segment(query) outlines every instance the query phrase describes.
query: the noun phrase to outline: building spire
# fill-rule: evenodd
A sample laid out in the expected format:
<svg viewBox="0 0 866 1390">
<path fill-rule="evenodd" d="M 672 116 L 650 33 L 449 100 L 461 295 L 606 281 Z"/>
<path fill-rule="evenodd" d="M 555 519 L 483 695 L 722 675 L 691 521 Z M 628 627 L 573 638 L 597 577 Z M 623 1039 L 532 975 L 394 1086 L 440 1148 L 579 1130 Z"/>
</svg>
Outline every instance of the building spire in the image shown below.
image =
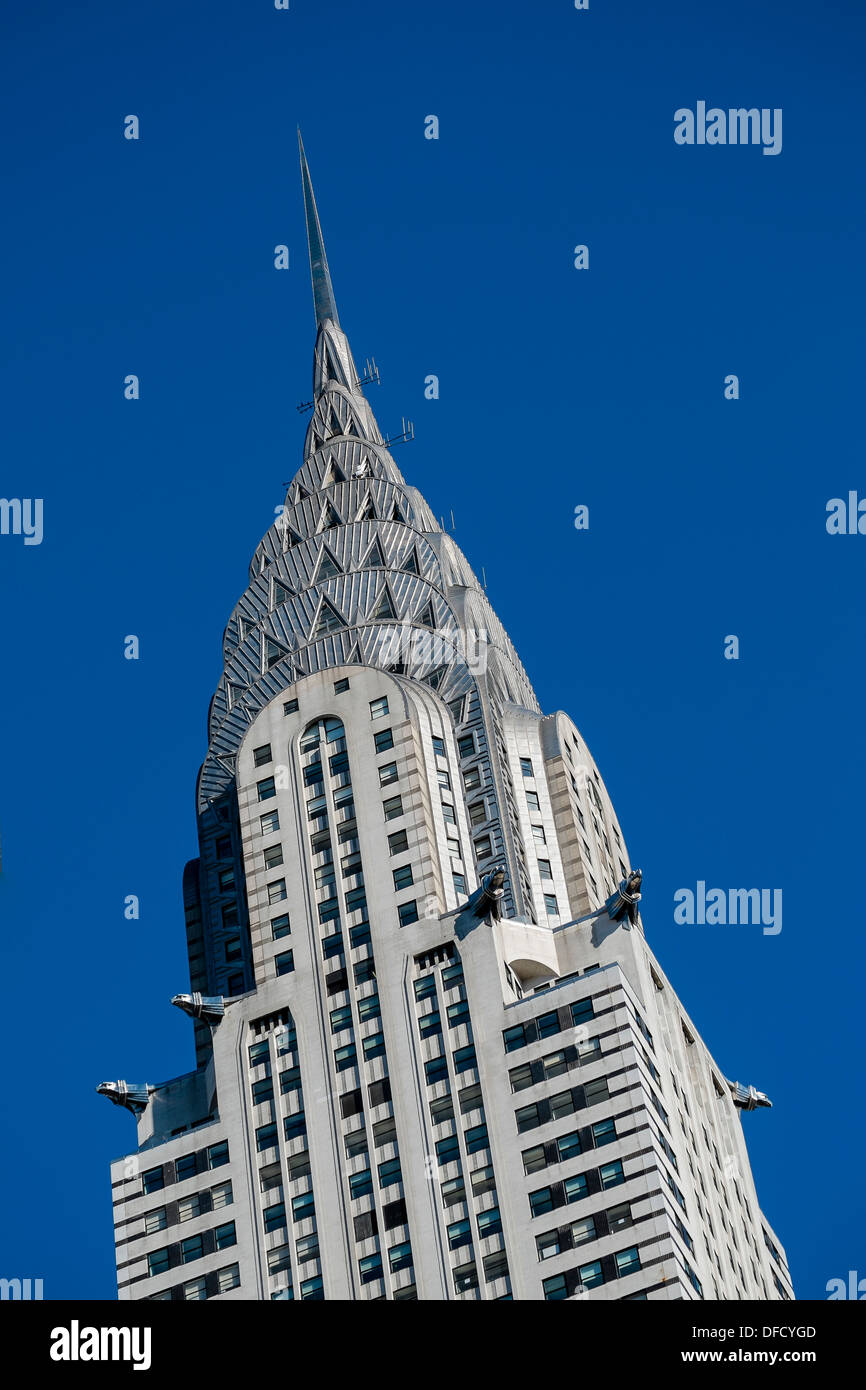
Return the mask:
<svg viewBox="0 0 866 1390">
<path fill-rule="evenodd" d="M 299 127 L 298 137 L 309 255 L 317 326 L 321 327 L 328 318 L 339 328 L 339 320 L 312 183 Z"/>
</svg>

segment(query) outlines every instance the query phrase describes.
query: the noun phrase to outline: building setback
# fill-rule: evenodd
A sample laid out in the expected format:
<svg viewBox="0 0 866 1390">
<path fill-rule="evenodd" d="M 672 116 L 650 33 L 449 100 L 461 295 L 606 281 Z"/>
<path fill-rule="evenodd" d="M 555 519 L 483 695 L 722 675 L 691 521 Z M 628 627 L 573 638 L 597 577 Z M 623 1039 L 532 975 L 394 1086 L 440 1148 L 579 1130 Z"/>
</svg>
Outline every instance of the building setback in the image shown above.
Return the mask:
<svg viewBox="0 0 866 1390">
<path fill-rule="evenodd" d="M 160 1085 L 107 1082 L 98 1089 L 137 1116 L 138 1148 L 111 1165 L 120 1299 L 541 1300 L 792 1299 L 784 1252 L 759 1209 L 739 1116 L 767 1099 L 724 1078 L 647 944 L 638 911 L 640 883 L 604 783 L 574 723 L 564 714 L 543 715 L 518 657 L 464 555 L 397 468 L 374 418 L 339 319 L 304 149 L 301 166 L 317 327 L 312 408 L 301 467 L 250 565 L 249 582 L 224 631 L 224 671 L 209 712 L 209 747 L 196 790 L 200 855 L 183 874 L 191 991 L 172 1000 L 194 1020 L 197 1070 Z"/>
</svg>

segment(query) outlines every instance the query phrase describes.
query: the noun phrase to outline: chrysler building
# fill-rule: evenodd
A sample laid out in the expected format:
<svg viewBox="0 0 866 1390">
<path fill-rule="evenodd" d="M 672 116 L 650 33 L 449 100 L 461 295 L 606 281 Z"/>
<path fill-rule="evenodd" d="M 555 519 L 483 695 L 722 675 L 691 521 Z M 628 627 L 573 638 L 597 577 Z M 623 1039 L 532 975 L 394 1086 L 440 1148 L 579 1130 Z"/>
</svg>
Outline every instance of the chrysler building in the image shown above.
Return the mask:
<svg viewBox="0 0 866 1390">
<path fill-rule="evenodd" d="M 223 634 L 223 672 L 209 709 L 207 751 L 196 789 L 199 855 L 183 873 L 190 985 L 170 1001 L 190 1016 L 197 1067 L 169 1081 L 106 1081 L 97 1089 L 136 1118 L 133 1150 L 111 1165 L 120 1300 L 770 1300 L 794 1298 L 783 1248 L 759 1208 L 742 1128 L 772 1122 L 768 1098 L 711 1056 L 648 943 L 641 914 L 641 877 L 589 748 L 568 714 L 543 714 L 521 662 L 466 557 L 395 463 L 365 395 L 377 368 L 357 365 L 341 323 L 304 147 L 301 170 L 316 326 L 313 391 L 301 465 L 250 564 L 248 581 Z M 647 864 L 647 929 L 652 930 L 652 866 Z"/>
</svg>

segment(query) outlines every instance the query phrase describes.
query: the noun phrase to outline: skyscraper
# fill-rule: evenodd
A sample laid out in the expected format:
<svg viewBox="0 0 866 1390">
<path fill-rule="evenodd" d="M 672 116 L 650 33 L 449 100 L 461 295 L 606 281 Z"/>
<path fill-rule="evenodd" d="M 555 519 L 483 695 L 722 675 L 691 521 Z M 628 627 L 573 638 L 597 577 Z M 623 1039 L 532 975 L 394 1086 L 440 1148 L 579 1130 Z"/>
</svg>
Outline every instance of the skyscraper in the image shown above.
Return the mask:
<svg viewBox="0 0 866 1390">
<path fill-rule="evenodd" d="M 209 711 L 209 747 L 196 790 L 200 854 L 183 875 L 191 991 L 172 1000 L 194 1020 L 197 1070 L 160 1085 L 105 1082 L 99 1090 L 137 1115 L 138 1150 L 111 1165 L 120 1299 L 785 1299 L 794 1297 L 783 1251 L 759 1209 L 739 1116 L 770 1103 L 752 1087 L 729 1082 L 704 1045 L 647 943 L 639 913 L 640 889 L 612 803 L 584 741 L 566 714 L 543 715 L 521 663 L 464 555 L 397 468 L 363 392 L 376 368 L 359 373 L 340 322 L 304 148 L 301 167 L 316 323 L 313 400 L 302 460 L 280 515 L 254 552 L 247 586 L 224 631 L 224 671 Z"/>
</svg>

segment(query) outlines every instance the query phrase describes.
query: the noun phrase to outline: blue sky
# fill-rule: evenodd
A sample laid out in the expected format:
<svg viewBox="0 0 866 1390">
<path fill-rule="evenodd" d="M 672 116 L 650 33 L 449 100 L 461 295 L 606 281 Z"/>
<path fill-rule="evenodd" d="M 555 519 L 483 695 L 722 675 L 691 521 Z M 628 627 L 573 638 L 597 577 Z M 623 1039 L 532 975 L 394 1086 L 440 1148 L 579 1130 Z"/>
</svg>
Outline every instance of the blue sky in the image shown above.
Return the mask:
<svg viewBox="0 0 866 1390">
<path fill-rule="evenodd" d="M 386 433 L 411 416 L 417 438 L 396 452 L 406 476 L 448 517 L 517 647 L 545 710 L 567 709 L 597 757 L 644 880 L 644 920 L 651 943 L 725 1073 L 769 1092 L 775 1108 L 744 1117 L 759 1195 L 788 1252 L 799 1296 L 816 1298 L 864 1259 L 860 1060 L 864 939 L 861 918 L 865 536 L 827 536 L 826 501 L 866 487 L 861 435 L 864 11 L 854 0 L 735 0 L 721 8 L 597 0 L 582 14 L 565 0 L 441 0 L 434 6 L 294 0 L 286 14 L 263 0 L 158 0 L 132 7 L 92 0 L 84 7 L 4 6 L 0 111 L 4 136 L 4 444 L 0 494 L 45 500 L 42 545 L 0 535 L 3 631 L 0 919 L 5 935 L 2 1275 L 44 1278 L 47 1298 L 115 1296 L 108 1161 L 134 1145 L 134 1122 L 93 1093 L 104 1078 L 159 1081 L 193 1066 L 192 1027 L 167 999 L 187 984 L 180 873 L 195 851 L 194 790 L 226 618 L 245 584 L 248 559 L 300 461 L 314 337 L 294 127 L 303 129 L 342 317 L 358 361 L 374 354 L 384 381 L 370 399 Z M 783 108 L 783 150 L 675 145 L 673 112 L 697 104 Z M 783 888 L 783 931 L 675 924 L 673 894 L 696 885 Z M 123 378 L 140 375 L 141 400 L 123 400 Z M 590 246 L 589 272 L 572 268 L 575 244 Z M 127 633 L 140 636 L 141 660 L 122 659 Z M 290 246 L 291 270 L 273 269 L 276 244 Z M 740 660 L 723 660 L 725 635 L 740 636 Z M 141 920 L 126 922 L 122 901 L 140 895 Z M 140 141 L 122 139 L 128 113 L 141 120 Z M 723 399 L 724 377 L 739 375 L 740 400 Z M 440 116 L 440 140 L 423 139 L 426 115 Z M 440 376 L 440 400 L 423 399 L 427 374 Z M 575 505 L 590 506 L 590 529 L 573 528 Z"/>
</svg>

